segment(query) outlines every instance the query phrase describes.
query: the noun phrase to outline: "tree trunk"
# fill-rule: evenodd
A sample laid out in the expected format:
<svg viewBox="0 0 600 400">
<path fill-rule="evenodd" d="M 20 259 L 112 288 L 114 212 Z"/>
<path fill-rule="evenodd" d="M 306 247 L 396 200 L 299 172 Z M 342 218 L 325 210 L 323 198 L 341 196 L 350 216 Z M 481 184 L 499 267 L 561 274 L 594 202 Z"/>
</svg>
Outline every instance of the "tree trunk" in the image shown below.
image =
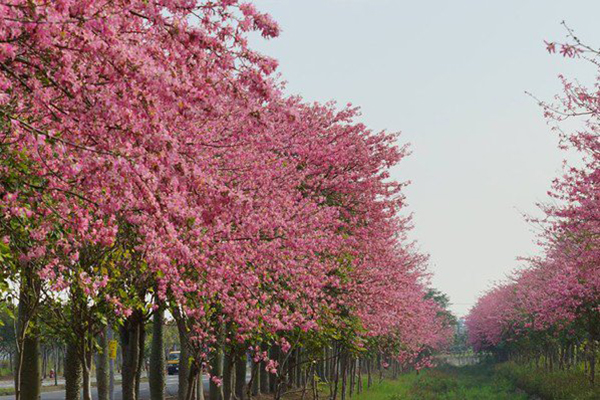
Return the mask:
<svg viewBox="0 0 600 400">
<path fill-rule="evenodd" d="M 261 393 L 266 394 L 270 392 L 269 387 L 269 374 L 266 369 L 267 362 L 263 360 L 258 364 L 259 372 L 259 377 L 260 383 L 259 388 Z M 268 347 L 265 343 L 261 347 L 261 352 L 268 352 Z"/>
<path fill-rule="evenodd" d="M 43 379 L 46 379 L 47 375 L 48 353 L 48 351 L 46 346 L 43 347 L 42 356 L 42 371 L 41 376 L 42 374 Z"/>
<path fill-rule="evenodd" d="M 200 377 L 199 370 L 196 362 L 192 362 L 189 369 L 188 377 L 188 381 L 185 396 L 186 400 L 196 400 L 198 382 Z"/>
<path fill-rule="evenodd" d="M 25 275 L 22 279 L 20 287 L 17 326 L 17 343 L 18 347 L 16 372 L 15 377 L 15 396 L 16 400 L 38 400 L 41 392 L 40 347 L 39 336 L 33 327 L 35 310 L 37 305 L 39 294 L 39 286 L 36 278 Z"/>
<path fill-rule="evenodd" d="M 246 400 L 246 377 L 247 363 L 245 350 L 241 350 L 237 355 L 235 361 L 235 396 L 237 400 Z"/>
<path fill-rule="evenodd" d="M 58 345 L 55 345 L 54 350 L 54 386 L 58 386 L 59 363 L 59 350 Z"/>
<path fill-rule="evenodd" d="M 350 382 L 349 389 L 349 396 L 352 397 L 354 393 L 355 377 L 355 370 L 356 362 L 354 359 L 350 358 L 349 373 Z"/>
<path fill-rule="evenodd" d="M 79 341 L 78 346 L 79 350 L 78 355 L 79 355 L 82 368 L 82 389 L 83 391 L 82 396 L 83 400 L 92 400 L 91 387 L 91 374 L 93 355 L 93 344 L 92 340 L 86 337 L 78 338 Z"/>
<path fill-rule="evenodd" d="M 372 370 L 372 358 L 369 358 L 367 361 L 367 388 L 371 388 L 373 383 Z"/>
<path fill-rule="evenodd" d="M 121 329 L 122 355 L 122 392 L 123 400 L 137 400 L 136 383 L 136 379 L 138 374 L 139 364 L 139 355 L 140 325 L 137 319 L 139 313 L 135 312 L 125 322 L 124 326 Z"/>
<path fill-rule="evenodd" d="M 65 400 L 80 400 L 82 385 L 82 366 L 76 345 L 71 343 L 67 343 L 66 357 L 64 365 L 65 379 Z"/>
<path fill-rule="evenodd" d="M 233 391 L 233 375 L 234 377 L 233 368 L 232 356 L 229 352 L 224 355 L 223 370 L 223 384 L 222 382 L 224 400 L 231 400 Z"/>
<path fill-rule="evenodd" d="M 277 389 L 278 383 L 278 378 L 277 374 L 268 373 L 269 379 L 269 392 L 271 393 L 275 393 Z M 279 347 L 275 346 L 273 346 L 270 350 L 270 359 L 271 359 L 275 361 L 279 361 L 279 357 L 280 353 L 279 351 Z"/>
<path fill-rule="evenodd" d="M 255 396 L 259 395 L 260 393 L 261 378 L 259 370 L 260 368 L 260 363 L 259 363 L 252 361 L 251 382 L 252 380 L 252 395 Z"/>
<path fill-rule="evenodd" d="M 91 351 L 84 354 L 84 361 L 82 366 L 83 388 L 83 400 L 92 400 L 91 387 L 91 368 L 92 356 Z"/>
<path fill-rule="evenodd" d="M 339 350 L 335 344 L 333 349 L 332 364 L 331 369 L 332 376 L 330 380 L 330 386 L 331 388 L 330 393 L 331 393 L 330 397 L 332 400 L 336 400 L 338 392 L 339 374 Z"/>
<path fill-rule="evenodd" d="M 341 400 L 345 400 L 346 398 L 347 384 L 347 365 L 348 367 L 347 359 L 347 355 L 344 353 L 341 357 L 341 362 L 340 360 L 341 366 L 342 383 L 341 392 Z"/>
<path fill-rule="evenodd" d="M 146 333 L 143 319 L 138 320 L 138 332 L 139 330 L 138 339 L 138 357 L 137 368 L 135 378 L 135 395 L 136 399 L 139 399 L 141 376 L 143 370 L 145 366 L 145 353 L 144 355 Z"/>
<path fill-rule="evenodd" d="M 154 311 L 153 320 L 152 341 L 151 346 L 149 379 L 150 393 L 150 400 L 164 400 L 165 396 L 165 367 L 164 344 L 164 307 L 160 307 Z"/>
<path fill-rule="evenodd" d="M 41 388 L 41 376 L 39 354 L 40 356 L 40 347 L 39 336 L 28 334 L 23 342 L 22 349 L 23 353 L 22 358 L 20 394 L 20 400 L 37 400 L 40 398 Z"/>
<path fill-rule="evenodd" d="M 99 345 L 100 349 L 96 358 L 96 376 L 97 386 L 98 400 L 109 400 L 109 365 L 108 342 L 108 335 L 107 328 L 104 328 L 98 338 Z"/>
<path fill-rule="evenodd" d="M 593 337 L 590 341 L 590 346 L 589 344 L 590 352 L 590 362 L 589 360 L 590 366 L 589 372 L 590 376 L 590 382 L 593 387 L 595 385 L 596 365 L 596 343 Z"/>
<path fill-rule="evenodd" d="M 197 392 L 198 392 L 197 396 L 197 400 L 205 400 L 204 389 L 203 377 L 204 373 L 203 368 L 201 368 L 198 374 Z"/>
<path fill-rule="evenodd" d="M 363 364 L 364 364 L 362 359 L 358 359 L 358 363 L 357 380 L 358 380 L 357 393 L 360 394 L 363 392 L 363 385 L 362 370 Z"/>
<path fill-rule="evenodd" d="M 303 367 L 302 363 L 303 359 L 303 355 L 301 349 L 302 348 L 298 348 L 296 352 L 296 365 L 294 370 L 295 372 L 295 383 L 296 387 L 302 387 L 303 385 L 303 372 L 302 374 Z"/>
<path fill-rule="evenodd" d="M 211 362 L 211 368 L 210 373 L 211 377 L 217 377 L 222 379 L 223 373 L 223 354 L 222 347 L 218 346 L 215 350 Z M 223 400 L 223 385 L 217 385 L 211 378 L 209 381 L 209 400 Z"/>
<path fill-rule="evenodd" d="M 190 358 L 187 330 L 184 322 L 182 318 L 178 318 L 177 321 L 180 345 L 179 371 L 178 378 L 179 385 L 178 392 L 178 400 L 186 400 L 186 395 L 188 392 L 188 387 L 190 367 L 189 357 Z"/>
</svg>

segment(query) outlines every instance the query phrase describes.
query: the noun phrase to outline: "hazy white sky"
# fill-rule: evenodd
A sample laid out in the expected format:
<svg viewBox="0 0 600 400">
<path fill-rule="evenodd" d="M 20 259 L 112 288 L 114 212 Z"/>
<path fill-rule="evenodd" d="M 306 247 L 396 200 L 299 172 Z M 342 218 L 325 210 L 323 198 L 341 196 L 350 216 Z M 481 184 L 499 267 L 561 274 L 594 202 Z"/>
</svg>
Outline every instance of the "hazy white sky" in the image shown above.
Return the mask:
<svg viewBox="0 0 600 400">
<path fill-rule="evenodd" d="M 284 30 L 279 38 L 268 42 L 253 39 L 254 47 L 278 59 L 290 93 L 300 94 L 308 100 L 350 102 L 363 108 L 363 121 L 375 130 L 384 129 L 403 132 L 401 140 L 412 144 L 413 154 L 394 171 L 394 178 L 413 181 L 407 192 L 410 210 L 414 212 L 416 228 L 413 235 L 430 255 L 435 286 L 449 294 L 455 313 L 464 315 L 484 290 L 518 266 L 516 256 L 535 254 L 534 234 L 520 214 L 536 212 L 535 202 L 546 200 L 552 178 L 560 173 L 563 154 L 556 148 L 557 140 L 547 126 L 535 101 L 523 93 L 527 90 L 544 99 L 549 99 L 561 89 L 556 75 L 560 73 L 589 80 L 593 71 L 583 63 L 564 60 L 545 51 L 543 39 L 562 40 L 565 32 L 560 23 L 563 19 L 589 44 L 600 46 L 600 1 L 510 0 L 497 1 L 469 0 L 408 1 L 398 0 L 254 0 L 258 8 L 271 14 Z"/>
</svg>

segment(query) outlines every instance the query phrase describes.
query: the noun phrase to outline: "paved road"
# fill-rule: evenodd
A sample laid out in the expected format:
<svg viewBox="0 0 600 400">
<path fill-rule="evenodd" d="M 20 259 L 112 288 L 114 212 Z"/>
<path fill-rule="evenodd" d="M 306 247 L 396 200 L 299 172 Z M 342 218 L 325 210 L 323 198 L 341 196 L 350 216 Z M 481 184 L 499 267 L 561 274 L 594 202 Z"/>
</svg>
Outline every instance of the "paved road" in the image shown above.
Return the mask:
<svg viewBox="0 0 600 400">
<path fill-rule="evenodd" d="M 178 376 L 176 375 L 171 376 L 167 375 L 166 384 L 167 397 L 177 396 L 178 382 Z M 62 390 L 57 391 L 45 392 L 41 394 L 41 400 L 64 400 L 66 391 Z M 140 382 L 140 399 L 150 399 L 149 385 L 148 382 Z M 114 392 L 114 400 L 122 400 L 121 384 L 116 384 Z M 0 400 L 14 400 L 16 396 L 12 395 L 7 396 L 0 396 Z M 208 390 L 208 377 L 204 375 L 203 380 L 205 390 Z M 97 400 L 97 390 L 93 386 L 92 391 L 93 398 Z"/>
</svg>

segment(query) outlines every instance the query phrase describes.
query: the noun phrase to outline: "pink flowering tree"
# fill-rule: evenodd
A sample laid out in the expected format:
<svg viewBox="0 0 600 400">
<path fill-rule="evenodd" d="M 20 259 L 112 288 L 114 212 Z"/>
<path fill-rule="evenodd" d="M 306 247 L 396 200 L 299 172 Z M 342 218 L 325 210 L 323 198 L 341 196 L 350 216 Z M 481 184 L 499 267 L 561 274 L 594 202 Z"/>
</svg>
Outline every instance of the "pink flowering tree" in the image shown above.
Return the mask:
<svg viewBox="0 0 600 400">
<path fill-rule="evenodd" d="M 597 78 L 591 86 L 586 86 L 560 75 L 564 93 L 555 98 L 555 102 L 539 102 L 550 125 L 559 135 L 561 147 L 580 154 L 580 163 L 565 166 L 564 174 L 553 181 L 551 193 L 553 203 L 541 206 L 546 215 L 544 219 L 532 220 L 543 228 L 540 244 L 544 253 L 542 257 L 527 260 L 529 268 L 517 274 L 512 283 L 493 290 L 484 296 L 472 311 L 468 319 L 471 340 L 476 348 L 509 348 L 521 359 L 535 359 L 536 365 L 542 357 L 546 367 L 552 369 L 556 363 L 561 368 L 572 361 L 575 349 L 584 349 L 584 363 L 593 385 L 595 379 L 598 348 L 600 338 L 600 262 L 600 222 L 599 173 L 600 169 L 599 108 L 600 88 Z M 558 53 L 567 58 L 589 62 L 597 69 L 600 52 L 580 41 L 567 26 L 568 36 L 566 43 L 546 42 L 548 53 Z"/>
<path fill-rule="evenodd" d="M 120 325 L 123 356 L 123 395 L 126 400 L 136 400 L 141 365 L 144 324 L 151 311 L 167 309 L 177 323 L 182 347 L 179 399 L 193 399 L 203 370 L 210 371 L 215 397 L 232 390 L 231 367 L 243 378 L 246 352 L 250 347 L 256 362 L 277 377 L 276 398 L 284 386 L 298 385 L 311 361 L 333 360 L 337 384 L 342 367 L 342 395 L 352 363 L 369 351 L 382 352 L 404 365 L 427 366 L 431 351 L 442 346 L 449 329 L 435 301 L 427 298 L 426 257 L 416 251 L 407 238 L 411 222 L 404 214 L 403 184 L 389 180 L 389 169 L 406 156 L 406 149 L 395 144 L 397 135 L 373 132 L 357 121 L 357 109 L 306 103 L 297 97 L 286 97 L 273 74 L 277 62 L 253 51 L 247 44 L 247 32 L 256 31 L 266 38 L 278 35 L 278 25 L 251 5 L 233 0 L 205 1 L 30 2 L 17 0 L 0 6 L 0 179 L 3 248 L 8 250 L 1 275 L 7 281 L 12 273 L 21 283 L 23 321 L 34 320 L 40 303 L 55 309 L 57 329 L 69 330 L 68 320 L 79 328 L 63 334 L 76 344 L 78 359 L 84 366 L 85 398 L 90 399 L 89 373 L 96 335 L 110 322 Z M 21 355 L 35 354 L 34 332 L 23 334 Z M 23 392 L 34 385 L 17 383 L 17 398 L 37 398 L 38 391 Z M 236 396 L 243 399 L 246 381 L 236 379 Z"/>
</svg>

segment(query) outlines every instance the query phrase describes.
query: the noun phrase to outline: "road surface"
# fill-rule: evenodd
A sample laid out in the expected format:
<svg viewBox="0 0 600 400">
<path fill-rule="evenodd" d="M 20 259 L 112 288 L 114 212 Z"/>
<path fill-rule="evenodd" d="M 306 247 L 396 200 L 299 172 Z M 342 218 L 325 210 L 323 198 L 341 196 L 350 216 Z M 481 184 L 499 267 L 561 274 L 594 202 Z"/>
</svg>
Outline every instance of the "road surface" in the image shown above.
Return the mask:
<svg viewBox="0 0 600 400">
<path fill-rule="evenodd" d="M 166 375 L 166 391 L 167 397 L 177 397 L 178 381 L 178 375 Z M 64 400 L 65 396 L 65 390 L 58 390 L 41 393 L 41 400 Z M 150 398 L 149 386 L 149 382 L 140 382 L 140 399 L 145 400 Z M 114 400 L 122 400 L 121 384 L 116 384 L 114 390 Z M 16 396 L 12 395 L 0 396 L 0 400 L 14 400 Z M 205 374 L 203 381 L 205 390 L 208 390 L 208 378 Z M 97 400 L 97 389 L 93 386 L 92 391 L 93 398 Z"/>
</svg>

